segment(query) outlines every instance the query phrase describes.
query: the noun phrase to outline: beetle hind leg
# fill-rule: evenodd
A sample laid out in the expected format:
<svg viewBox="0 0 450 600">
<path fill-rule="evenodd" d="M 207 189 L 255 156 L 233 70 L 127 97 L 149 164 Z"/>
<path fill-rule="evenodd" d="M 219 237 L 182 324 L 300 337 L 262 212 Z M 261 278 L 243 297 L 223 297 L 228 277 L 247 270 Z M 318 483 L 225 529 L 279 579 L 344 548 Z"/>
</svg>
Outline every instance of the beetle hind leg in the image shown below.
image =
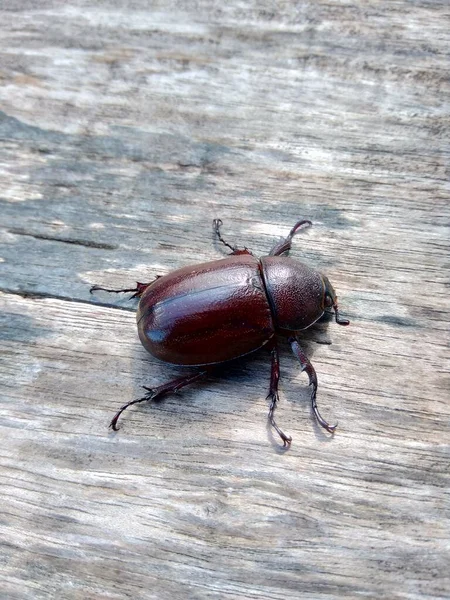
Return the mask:
<svg viewBox="0 0 450 600">
<path fill-rule="evenodd" d="M 311 399 L 311 406 L 316 419 L 319 424 L 330 433 L 334 433 L 337 427 L 337 423 L 334 425 L 330 425 L 321 415 L 318 409 L 316 398 L 318 385 L 317 375 L 313 366 L 299 344 L 296 338 L 290 338 L 289 341 L 294 354 L 301 364 L 302 370 L 308 374 L 309 380 L 309 385 L 312 386 Z"/>
<path fill-rule="evenodd" d="M 180 389 L 206 376 L 208 372 L 206 369 L 193 374 L 175 379 L 159 386 L 154 388 L 143 386 L 147 393 L 141 398 L 128 402 L 119 409 L 111 421 L 109 426 L 113 431 L 118 431 L 117 422 L 122 413 L 129 407 L 135 404 L 150 401 L 158 400 L 168 394 L 177 392 Z"/>
<path fill-rule="evenodd" d="M 130 299 L 137 297 L 141 297 L 144 292 L 153 282 L 147 283 L 136 282 L 136 288 L 117 289 L 113 289 L 105 288 L 97 285 L 91 286 L 90 291 L 91 295 L 95 291 L 105 291 L 109 293 L 125 293 L 134 292 Z M 157 280 L 158 278 L 161 276 L 157 276 Z"/>
<path fill-rule="evenodd" d="M 271 351 L 272 364 L 271 362 L 271 377 L 269 393 L 266 399 L 271 401 L 268 416 L 269 423 L 278 434 L 283 442 L 283 447 L 289 447 L 292 440 L 291 436 L 286 435 L 278 426 L 274 418 L 274 414 L 279 398 L 278 390 L 279 374 L 279 358 L 278 349 L 275 342 Z"/>
</svg>

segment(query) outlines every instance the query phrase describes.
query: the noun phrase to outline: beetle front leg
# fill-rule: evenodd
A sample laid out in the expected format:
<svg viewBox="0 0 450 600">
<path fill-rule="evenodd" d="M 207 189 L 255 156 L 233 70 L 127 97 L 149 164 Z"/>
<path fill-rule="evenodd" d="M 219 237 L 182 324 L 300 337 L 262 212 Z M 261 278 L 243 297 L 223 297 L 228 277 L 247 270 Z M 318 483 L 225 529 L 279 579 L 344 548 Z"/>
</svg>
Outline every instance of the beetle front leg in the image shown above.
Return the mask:
<svg viewBox="0 0 450 600">
<path fill-rule="evenodd" d="M 277 403 L 279 401 L 278 386 L 280 373 L 279 364 L 279 357 L 278 348 L 275 341 L 271 351 L 271 376 L 269 393 L 266 399 L 271 401 L 268 417 L 269 423 L 275 430 L 283 441 L 283 447 L 289 446 L 292 440 L 292 437 L 285 434 L 278 426 L 274 419 L 274 414 Z"/>
<path fill-rule="evenodd" d="M 284 253 L 288 254 L 291 247 L 293 238 L 304 226 L 308 227 L 312 226 L 312 222 L 308 220 L 300 220 L 294 225 L 289 234 L 285 239 L 280 241 L 273 247 L 269 253 L 269 256 L 279 256 Z"/>
<path fill-rule="evenodd" d="M 312 409 L 319 424 L 330 433 L 334 433 L 337 427 L 337 422 L 335 425 L 331 425 L 320 415 L 317 404 L 316 397 L 318 385 L 317 375 L 313 366 L 299 344 L 296 338 L 292 337 L 288 339 L 294 354 L 300 362 L 303 371 L 307 372 L 309 379 L 309 385 L 312 386 L 311 399 Z"/>
<path fill-rule="evenodd" d="M 227 247 L 233 251 L 228 255 L 254 255 L 247 248 L 239 249 L 235 246 L 233 246 L 225 241 L 221 235 L 220 229 L 223 224 L 222 219 L 213 219 L 213 230 L 219 241 Z"/>
<path fill-rule="evenodd" d="M 135 404 L 144 402 L 157 400 L 170 393 L 175 393 L 180 389 L 200 379 L 204 378 L 208 373 L 207 369 L 193 374 L 175 379 L 155 388 L 151 388 L 143 386 L 148 392 L 142 398 L 128 402 L 120 408 L 111 421 L 109 427 L 115 431 L 118 431 L 117 422 L 121 414 L 129 407 Z"/>
</svg>

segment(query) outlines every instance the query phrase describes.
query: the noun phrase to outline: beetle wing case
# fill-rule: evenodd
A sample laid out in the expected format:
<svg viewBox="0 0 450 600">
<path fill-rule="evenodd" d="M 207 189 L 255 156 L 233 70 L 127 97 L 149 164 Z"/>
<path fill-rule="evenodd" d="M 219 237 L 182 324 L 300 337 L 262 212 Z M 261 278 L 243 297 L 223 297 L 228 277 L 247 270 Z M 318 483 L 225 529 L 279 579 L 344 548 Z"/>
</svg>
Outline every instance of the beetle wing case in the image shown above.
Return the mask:
<svg viewBox="0 0 450 600">
<path fill-rule="evenodd" d="M 183 268 L 159 278 L 146 289 L 140 301 L 137 316 L 139 336 L 144 347 L 154 356 L 166 362 L 181 365 L 208 365 L 231 360 L 260 348 L 273 336 L 275 330 L 265 288 L 261 278 L 258 259 L 250 255 L 241 255 Z"/>
<path fill-rule="evenodd" d="M 324 312 L 324 297 L 325 287 L 322 277 L 319 272 L 311 269 L 306 265 L 288 257 L 269 257 L 261 258 L 262 272 L 267 294 L 277 329 L 297 331 L 307 328 L 320 318 Z"/>
</svg>

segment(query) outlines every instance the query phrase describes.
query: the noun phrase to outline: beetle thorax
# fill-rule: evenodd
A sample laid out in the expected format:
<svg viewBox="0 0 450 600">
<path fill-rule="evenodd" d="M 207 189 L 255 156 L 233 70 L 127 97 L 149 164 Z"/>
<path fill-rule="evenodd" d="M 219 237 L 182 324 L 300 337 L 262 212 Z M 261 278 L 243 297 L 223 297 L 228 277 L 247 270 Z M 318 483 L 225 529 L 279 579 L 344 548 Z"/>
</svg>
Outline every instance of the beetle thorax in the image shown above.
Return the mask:
<svg viewBox="0 0 450 600">
<path fill-rule="evenodd" d="M 276 328 L 291 331 L 297 331 L 307 328 L 320 318 L 324 312 L 324 283 L 321 275 L 304 264 L 287 257 L 265 257 L 261 259 L 262 273 Z"/>
</svg>

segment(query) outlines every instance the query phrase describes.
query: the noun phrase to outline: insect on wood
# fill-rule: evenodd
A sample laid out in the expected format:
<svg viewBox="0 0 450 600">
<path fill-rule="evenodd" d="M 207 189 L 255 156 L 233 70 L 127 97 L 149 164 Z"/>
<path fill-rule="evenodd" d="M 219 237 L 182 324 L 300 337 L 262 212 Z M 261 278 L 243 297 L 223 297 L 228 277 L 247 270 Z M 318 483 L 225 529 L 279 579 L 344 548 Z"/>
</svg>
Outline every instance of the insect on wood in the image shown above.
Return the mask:
<svg viewBox="0 0 450 600">
<path fill-rule="evenodd" d="M 293 439 L 283 432 L 273 417 L 279 399 L 278 388 L 280 375 L 277 336 L 285 336 L 301 366 L 310 379 L 312 409 L 319 424 L 330 433 L 334 433 L 337 425 L 330 425 L 320 414 L 316 401 L 318 382 L 315 370 L 302 348 L 298 336 L 299 332 L 311 326 L 327 312 L 334 311 L 336 323 L 348 326 L 349 321 L 340 317 L 335 291 L 327 277 L 304 264 L 288 256 L 293 238 L 301 229 L 313 225 L 309 220 L 297 221 L 286 238 L 275 244 L 267 256 L 258 259 L 246 248 L 237 248 L 226 242 L 220 232 L 222 221 L 216 218 L 213 222 L 215 236 L 232 252 L 225 258 L 179 269 L 148 283 L 137 283 L 135 288 L 114 290 L 94 285 L 90 291 L 101 290 L 109 292 L 133 292 L 132 297 L 140 297 L 137 315 L 137 323 L 140 340 L 149 353 L 161 360 L 175 365 L 196 367 L 196 371 L 154 388 L 145 387 L 146 395 L 122 406 L 111 421 L 110 427 L 116 431 L 119 417 L 129 406 L 146 401 L 157 400 L 207 376 L 217 365 L 243 356 L 266 346 L 271 352 L 271 377 L 267 399 L 271 402 L 267 419 L 287 447 Z"/>
</svg>

